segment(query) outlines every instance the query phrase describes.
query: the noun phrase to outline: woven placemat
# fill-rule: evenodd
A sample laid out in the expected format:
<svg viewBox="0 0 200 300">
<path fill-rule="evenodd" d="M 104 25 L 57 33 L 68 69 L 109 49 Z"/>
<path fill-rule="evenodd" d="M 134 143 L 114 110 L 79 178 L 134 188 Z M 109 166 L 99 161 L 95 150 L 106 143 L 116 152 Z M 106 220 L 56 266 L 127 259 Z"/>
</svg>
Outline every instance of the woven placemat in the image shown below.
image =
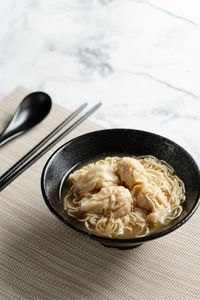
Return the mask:
<svg viewBox="0 0 200 300">
<path fill-rule="evenodd" d="M 53 149 L 27 170 L 0 194 L 0 300 L 7 300 L 39 299 L 43 300 L 86 299 L 146 299 L 151 300 L 166 299 L 200 299 L 200 208 L 195 214 L 184 226 L 167 236 L 145 244 L 135 249 L 123 251 L 106 248 L 98 243 L 81 236 L 62 224 L 50 213 L 43 200 L 40 189 L 40 175 L 45 162 L 51 153 L 61 144 L 74 137 L 87 132 L 99 129 L 101 127 L 89 121 L 86 121 Z M 49 116 L 40 124 L 29 132 L 4 146 L 0 150 L 0 170 L 1 174 L 48 133 L 69 114 L 67 110 L 55 104 Z M 13 92 L 0 102 L 0 131 L 4 127 L 20 101 L 29 91 L 20 87 Z"/>
</svg>

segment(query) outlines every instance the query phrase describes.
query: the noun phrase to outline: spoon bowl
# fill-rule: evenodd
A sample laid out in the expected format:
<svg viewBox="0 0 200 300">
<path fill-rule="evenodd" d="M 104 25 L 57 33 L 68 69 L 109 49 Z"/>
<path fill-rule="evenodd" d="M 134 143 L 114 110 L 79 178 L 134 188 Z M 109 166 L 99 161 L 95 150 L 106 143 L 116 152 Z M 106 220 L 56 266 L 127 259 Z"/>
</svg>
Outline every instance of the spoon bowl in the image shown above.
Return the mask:
<svg viewBox="0 0 200 300">
<path fill-rule="evenodd" d="M 47 116 L 51 109 L 52 103 L 50 96 L 43 92 L 34 92 L 29 94 L 22 100 L 11 120 L 0 136 L 0 146 L 6 143 L 10 140 L 22 134 L 30 129 L 39 123 Z"/>
</svg>

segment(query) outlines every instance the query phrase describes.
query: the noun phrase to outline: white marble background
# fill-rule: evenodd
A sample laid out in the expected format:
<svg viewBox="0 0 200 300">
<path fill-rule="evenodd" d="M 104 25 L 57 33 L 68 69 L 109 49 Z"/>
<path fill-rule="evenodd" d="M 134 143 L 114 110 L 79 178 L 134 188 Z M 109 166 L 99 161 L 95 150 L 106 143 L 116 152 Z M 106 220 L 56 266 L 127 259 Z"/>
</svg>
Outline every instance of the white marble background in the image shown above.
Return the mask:
<svg viewBox="0 0 200 300">
<path fill-rule="evenodd" d="M 96 121 L 107 127 L 122 127 L 137 128 L 156 132 L 175 140 L 191 152 L 200 164 L 200 22 L 200 0 L 153 0 L 147 1 L 131 0 L 7 0 L 0 2 L 0 97 L 4 96 L 18 85 L 23 85 L 34 90 L 44 90 L 52 96 L 53 100 L 73 109 L 86 100 L 92 105 L 101 99 L 103 106 L 93 117 Z"/>
</svg>

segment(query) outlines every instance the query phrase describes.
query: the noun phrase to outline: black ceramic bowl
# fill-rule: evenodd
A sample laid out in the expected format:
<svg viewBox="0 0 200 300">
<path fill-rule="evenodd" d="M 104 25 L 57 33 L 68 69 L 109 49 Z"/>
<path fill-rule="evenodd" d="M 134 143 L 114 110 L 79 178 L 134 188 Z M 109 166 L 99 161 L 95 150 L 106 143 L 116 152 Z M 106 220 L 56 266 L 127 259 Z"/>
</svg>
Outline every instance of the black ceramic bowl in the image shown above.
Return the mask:
<svg viewBox="0 0 200 300">
<path fill-rule="evenodd" d="M 111 129 L 92 132 L 88 134 L 83 135 L 68 142 L 62 146 L 50 157 L 45 166 L 42 173 L 41 183 L 42 191 L 46 204 L 53 214 L 57 216 L 61 221 L 79 233 L 98 241 L 106 246 L 124 249 L 135 247 L 147 241 L 161 237 L 173 231 L 185 223 L 193 214 L 197 208 L 199 203 L 200 189 L 200 174 L 197 166 L 191 155 L 178 145 L 170 140 L 155 134 L 143 131 L 127 129 Z M 136 155 L 152 155 L 167 162 L 174 167 L 176 173 L 184 182 L 186 190 L 186 200 L 183 206 L 183 211 L 179 218 L 176 219 L 165 227 L 144 237 L 139 237 L 127 239 L 122 239 L 101 237 L 90 233 L 86 230 L 73 218 L 67 215 L 63 208 L 63 196 L 65 192 L 67 176 L 72 172 L 74 168 L 78 166 L 105 155 L 127 155 L 131 156 Z"/>
</svg>

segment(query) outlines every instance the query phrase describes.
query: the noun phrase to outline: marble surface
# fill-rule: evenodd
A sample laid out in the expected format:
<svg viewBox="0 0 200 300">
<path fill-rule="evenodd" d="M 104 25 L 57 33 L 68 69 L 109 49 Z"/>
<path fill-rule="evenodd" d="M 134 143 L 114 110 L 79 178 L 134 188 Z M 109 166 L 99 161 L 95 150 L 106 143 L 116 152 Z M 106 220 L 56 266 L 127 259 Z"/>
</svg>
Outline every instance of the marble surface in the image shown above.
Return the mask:
<svg viewBox="0 0 200 300">
<path fill-rule="evenodd" d="M 136 128 L 156 132 L 174 140 L 186 148 L 200 162 L 200 61 L 200 2 L 196 0 L 152 0 L 148 1 L 132 0 L 8 0 L 0 2 L 0 98 L 8 93 L 18 85 L 23 85 L 34 90 L 40 89 L 49 93 L 55 101 L 67 107 L 74 109 L 84 101 L 88 101 L 91 105 L 99 101 L 103 102 L 102 108 L 94 115 L 93 119 L 108 128 L 115 127 L 123 127 Z"/>
</svg>

